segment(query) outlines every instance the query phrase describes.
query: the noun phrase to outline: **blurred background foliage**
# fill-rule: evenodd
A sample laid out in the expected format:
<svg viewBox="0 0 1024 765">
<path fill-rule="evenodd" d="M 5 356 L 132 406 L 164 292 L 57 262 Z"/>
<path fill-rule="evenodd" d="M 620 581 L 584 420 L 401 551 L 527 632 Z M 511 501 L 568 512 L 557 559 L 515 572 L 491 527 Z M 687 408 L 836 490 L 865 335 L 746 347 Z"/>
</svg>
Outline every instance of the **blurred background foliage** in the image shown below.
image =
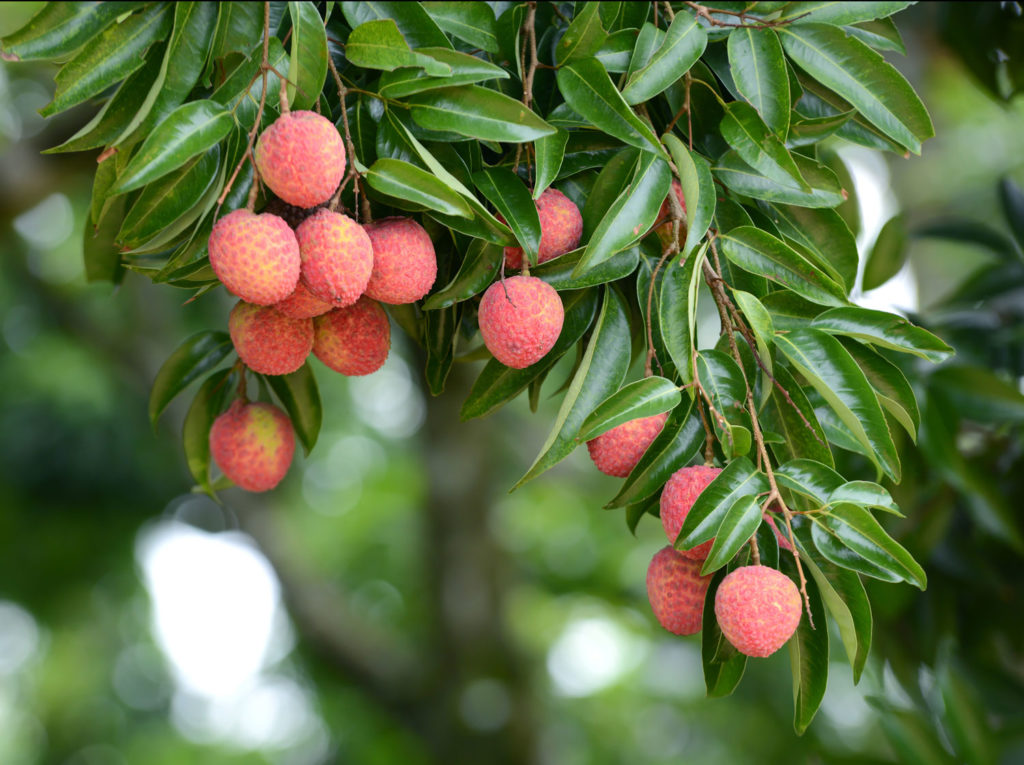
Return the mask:
<svg viewBox="0 0 1024 765">
<path fill-rule="evenodd" d="M 267 497 L 227 491 L 223 507 L 192 493 L 177 434 L 185 413 L 179 402 L 154 434 L 145 416 L 149 385 L 163 359 L 188 333 L 225 324 L 230 302 L 222 290 L 186 304 L 187 295 L 129 275 L 121 287 L 85 284 L 80 251 L 95 157 L 41 155 L 92 116 L 86 106 L 44 123 L 37 113 L 53 91 L 51 67 L 4 62 L 0 68 L 0 457 L 0 763 L 90 765 L 209 763 L 703 763 L 1008 763 L 1024 761 L 1024 609 L 1020 496 L 1024 495 L 1024 257 L 1024 102 L 1016 93 L 1024 79 L 1024 24 L 1018 3 L 919 4 L 897 17 L 909 54 L 892 58 L 929 105 L 937 130 L 921 158 L 889 161 L 842 148 L 860 201 L 862 259 L 891 280 L 862 299 L 901 310 L 957 347 L 958 357 L 942 368 L 901 361 L 918 394 L 924 422 L 917 446 L 904 438 L 905 479 L 891 490 L 907 516 L 889 528 L 928 569 L 928 591 L 867 581 L 875 611 L 874 648 L 859 687 L 838 655 L 822 710 L 802 739 L 791 732 L 787 652 L 750 665 L 738 692 L 728 699 L 705 699 L 698 642 L 661 631 L 649 611 L 644 582 L 647 563 L 665 541 L 659 524 L 647 518 L 632 537 L 618 513 L 601 510 L 618 483 L 595 472 L 582 450 L 546 476 L 509 495 L 555 415 L 548 401 L 533 415 L 523 399 L 483 420 L 460 424 L 457 414 L 472 375 L 456 371 L 441 399 L 426 394 L 418 351 L 399 334 L 389 364 L 372 381 L 321 374 L 325 416 L 320 448 Z M 0 34 L 18 28 L 39 3 L 9 3 L 0 8 Z M 845 453 L 844 475 L 873 478 L 862 458 Z"/>
</svg>

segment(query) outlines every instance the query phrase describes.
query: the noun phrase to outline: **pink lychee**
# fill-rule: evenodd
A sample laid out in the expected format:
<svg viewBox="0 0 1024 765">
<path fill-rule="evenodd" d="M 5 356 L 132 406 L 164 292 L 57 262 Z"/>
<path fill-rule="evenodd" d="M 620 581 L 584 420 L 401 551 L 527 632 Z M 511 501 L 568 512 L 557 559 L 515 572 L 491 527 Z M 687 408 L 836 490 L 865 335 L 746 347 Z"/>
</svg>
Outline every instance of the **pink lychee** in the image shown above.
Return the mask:
<svg viewBox="0 0 1024 765">
<path fill-rule="evenodd" d="M 717 590 L 715 601 L 715 614 L 723 635 L 742 654 L 755 657 L 767 657 L 780 648 L 792 637 L 800 621 L 802 607 L 800 594 L 795 584 L 787 575 L 766 566 L 752 565 L 736 569 L 727 575 Z"/>
<path fill-rule="evenodd" d="M 299 247 L 294 233 L 283 219 L 269 214 L 257 215 L 245 209 L 238 209 L 217 221 L 212 230 L 208 243 L 210 265 L 218 278 L 231 293 L 250 303 L 261 305 L 271 305 L 284 299 L 294 290 L 299 277 L 300 266 Z"/>
<path fill-rule="evenodd" d="M 336 127 L 326 118 L 311 111 L 294 111 L 281 116 L 259 136 L 255 150 L 255 161 L 261 179 L 276 195 L 289 204 L 304 208 L 309 208 L 327 201 L 335 192 L 344 174 L 346 157 L 343 140 Z"/>
<path fill-rule="evenodd" d="M 550 188 L 542 193 L 535 203 L 537 208 L 541 229 L 541 236 L 538 252 L 538 264 L 550 260 L 574 249 L 578 246 L 582 235 L 583 222 L 579 207 L 561 192 Z M 505 257 L 505 265 L 507 269 L 518 269 L 522 267 L 523 249 L 518 247 L 506 247 L 504 251 Z"/>
<path fill-rule="evenodd" d="M 372 244 L 373 262 L 372 273 L 366 288 L 366 294 L 373 299 L 389 304 L 402 304 L 411 303 L 425 296 L 433 285 L 437 272 L 437 262 L 433 244 L 426 230 L 413 219 L 401 217 L 391 217 L 369 223 L 363 226 Z"/>
<path fill-rule="evenodd" d="M 313 295 L 335 307 L 351 305 L 362 295 L 367 286 L 374 263 L 373 247 L 363 227 L 347 216 L 322 208 L 302 222 L 296 230 L 301 260 L 301 280 Z"/>
<path fill-rule="evenodd" d="M 254 372 L 271 375 L 283 375 L 296 371 L 302 366 L 313 346 L 313 327 L 311 319 L 294 319 L 279 312 L 272 307 L 258 306 L 239 301 L 229 315 L 229 333 L 239 358 Z"/>
<path fill-rule="evenodd" d="M 653 611 L 659 623 L 667 630 L 678 635 L 691 635 L 701 631 L 704 601 L 712 576 L 700 576 L 701 563 L 687 558 L 671 546 L 666 546 L 656 553 L 649 566 L 646 580 L 649 600 Z"/>
<path fill-rule="evenodd" d="M 269 403 L 248 403 L 237 398 L 229 408 L 214 421 L 210 431 L 210 449 L 213 459 L 227 477 L 240 487 L 250 492 L 261 492 L 271 490 L 283 479 L 291 463 L 295 448 L 295 440 L 291 422 L 285 413 Z"/>
<path fill-rule="evenodd" d="M 293 293 L 283 300 L 273 306 L 278 312 L 295 319 L 303 319 L 312 318 L 323 314 L 335 307 L 330 303 L 319 299 L 309 291 L 300 279 Z"/>
<path fill-rule="evenodd" d="M 390 347 L 390 325 L 387 315 L 379 303 L 363 296 L 353 305 L 336 309 L 314 319 L 315 337 L 313 351 L 317 358 L 333 370 L 348 376 L 358 376 L 370 374 L 378 370 L 386 361 Z"/>
<path fill-rule="evenodd" d="M 663 526 L 670 542 L 674 543 L 687 515 L 699 496 L 722 470 L 718 468 L 701 465 L 681 468 L 670 477 L 663 490 L 660 501 L 660 514 Z M 681 550 L 682 554 L 694 560 L 703 560 L 707 558 L 714 540 L 712 539 L 687 550 Z"/>
<path fill-rule="evenodd" d="M 625 477 L 634 469 L 647 449 L 663 428 L 668 416 L 667 412 L 626 422 L 587 442 L 587 446 L 591 459 L 600 471 L 610 476 Z"/>
<path fill-rule="evenodd" d="M 558 338 L 564 319 L 564 310 L 561 300 L 554 288 L 536 277 L 515 276 L 492 284 L 485 293 L 479 305 L 478 323 L 485 345 L 499 362 L 511 368 L 521 369 L 536 363 L 551 350 Z"/>
</svg>

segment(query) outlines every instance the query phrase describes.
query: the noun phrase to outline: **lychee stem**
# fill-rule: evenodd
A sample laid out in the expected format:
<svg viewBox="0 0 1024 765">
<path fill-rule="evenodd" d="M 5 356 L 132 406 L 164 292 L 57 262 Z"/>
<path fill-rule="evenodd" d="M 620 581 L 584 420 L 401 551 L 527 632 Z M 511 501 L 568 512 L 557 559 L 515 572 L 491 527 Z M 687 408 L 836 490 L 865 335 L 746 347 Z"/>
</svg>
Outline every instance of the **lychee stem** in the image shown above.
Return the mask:
<svg viewBox="0 0 1024 765">
<path fill-rule="evenodd" d="M 362 180 L 355 165 L 357 157 L 347 115 L 346 98 L 348 91 L 330 55 L 327 56 L 328 65 L 337 87 L 339 98 L 345 143 L 349 158 L 346 176 L 339 187 L 337 194 L 339 202 L 341 193 L 350 178 L 354 181 L 353 188 L 354 208 L 353 213 L 358 223 L 359 219 L 358 210 L 362 201 L 362 223 L 372 222 L 369 201 L 364 192 L 360 201 L 360 193 Z"/>
</svg>

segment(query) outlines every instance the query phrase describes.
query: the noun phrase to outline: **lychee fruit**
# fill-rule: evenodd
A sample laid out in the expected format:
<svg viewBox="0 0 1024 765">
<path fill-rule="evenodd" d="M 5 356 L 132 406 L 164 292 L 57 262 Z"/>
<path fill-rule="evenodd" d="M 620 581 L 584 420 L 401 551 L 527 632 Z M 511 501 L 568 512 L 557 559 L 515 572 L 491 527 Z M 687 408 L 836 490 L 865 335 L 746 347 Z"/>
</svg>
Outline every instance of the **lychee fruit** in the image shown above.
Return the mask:
<svg viewBox="0 0 1024 765">
<path fill-rule="evenodd" d="M 365 290 L 366 296 L 387 304 L 404 304 L 411 303 L 425 296 L 433 286 L 437 273 L 437 262 L 433 244 L 426 230 L 413 219 L 401 217 L 391 217 L 369 223 L 363 226 L 372 244 L 373 262 L 372 272 Z"/>
<path fill-rule="evenodd" d="M 659 623 L 667 630 L 678 635 L 691 635 L 701 631 L 704 601 L 712 576 L 700 576 L 701 563 L 687 558 L 671 546 L 666 546 L 656 553 L 649 566 L 646 581 L 649 600 L 653 611 Z"/>
<path fill-rule="evenodd" d="M 292 460 L 295 448 L 295 439 L 291 422 L 285 413 L 272 404 L 259 402 L 249 403 L 237 398 L 229 408 L 214 421 L 210 431 L 210 449 L 213 459 L 226 476 L 238 486 L 250 492 L 263 492 L 274 488 L 285 476 Z"/>
<path fill-rule="evenodd" d="M 580 211 L 576 204 L 560 191 L 548 188 L 535 202 L 537 208 L 541 229 L 541 237 L 538 250 L 538 264 L 557 257 L 578 247 L 582 234 L 583 223 Z M 505 257 L 505 268 L 510 269 L 518 269 L 522 267 L 523 249 L 518 247 L 506 247 L 504 251 Z"/>
<path fill-rule="evenodd" d="M 289 204 L 303 208 L 313 207 L 330 199 L 343 177 L 346 158 L 343 140 L 335 125 L 326 118 L 311 111 L 294 111 L 282 115 L 260 135 L 255 148 L 255 161 L 260 178 L 276 195 Z"/>
<path fill-rule="evenodd" d="M 314 296 L 337 307 L 351 305 L 362 295 L 367 286 L 374 263 L 373 247 L 363 227 L 345 215 L 322 208 L 300 224 L 295 233 L 298 241 L 301 261 L 301 280 Z"/>
<path fill-rule="evenodd" d="M 660 501 L 660 514 L 663 526 L 670 542 L 674 544 L 687 515 L 699 496 L 721 471 L 721 469 L 702 465 L 681 468 L 670 477 L 663 490 Z M 713 539 L 686 550 L 681 550 L 682 554 L 694 560 L 706 560 L 713 543 Z"/>
<path fill-rule="evenodd" d="M 536 363 L 550 351 L 559 337 L 564 319 L 564 308 L 556 290 L 537 277 L 515 276 L 492 284 L 485 293 L 479 305 L 478 323 L 485 345 L 499 362 L 511 368 L 521 369 Z"/>
<path fill-rule="evenodd" d="M 279 303 L 274 304 L 273 308 L 283 314 L 294 319 L 303 319 L 312 318 L 323 314 L 335 307 L 331 303 L 321 300 L 311 293 L 300 279 L 293 293 Z"/>
<path fill-rule="evenodd" d="M 802 607 L 800 594 L 794 582 L 786 575 L 767 566 L 752 565 L 735 569 L 724 578 L 717 591 L 715 601 L 715 614 L 723 635 L 742 654 L 755 657 L 767 657 L 779 649 L 791 638 L 800 622 Z"/>
<path fill-rule="evenodd" d="M 607 475 L 617 477 L 625 477 L 635 468 L 644 453 L 663 428 L 668 416 L 667 412 L 626 422 L 587 442 L 587 447 L 592 460 L 599 470 Z"/>
<path fill-rule="evenodd" d="M 353 305 L 332 310 L 314 320 L 315 338 L 313 349 L 314 355 L 330 368 L 344 375 L 357 376 L 370 374 L 378 370 L 386 361 L 390 347 L 390 324 L 386 313 L 379 303 L 363 296 Z"/>
<path fill-rule="evenodd" d="M 212 230 L 208 243 L 209 260 L 214 273 L 231 293 L 249 303 L 260 305 L 272 305 L 287 297 L 295 288 L 300 272 L 299 246 L 294 233 L 283 219 L 269 214 L 257 215 L 245 209 L 238 209 L 217 221 Z"/>
<path fill-rule="evenodd" d="M 228 324 L 230 336 L 240 359 L 255 372 L 271 375 L 283 375 L 299 370 L 313 347 L 314 332 L 311 318 L 295 319 L 280 313 L 272 307 L 263 307 L 239 301 L 231 311 Z"/>
</svg>

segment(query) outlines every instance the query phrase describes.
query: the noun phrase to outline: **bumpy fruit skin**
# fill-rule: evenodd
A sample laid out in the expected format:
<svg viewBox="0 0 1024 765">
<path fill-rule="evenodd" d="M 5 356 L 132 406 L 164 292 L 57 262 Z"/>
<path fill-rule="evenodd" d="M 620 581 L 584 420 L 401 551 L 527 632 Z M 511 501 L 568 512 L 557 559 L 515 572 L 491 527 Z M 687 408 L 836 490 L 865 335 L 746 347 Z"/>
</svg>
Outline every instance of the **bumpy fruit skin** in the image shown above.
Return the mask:
<svg viewBox="0 0 1024 765">
<path fill-rule="evenodd" d="M 279 312 L 293 319 L 309 319 L 323 314 L 335 307 L 330 303 L 319 299 L 309 291 L 300 279 L 291 295 L 273 306 Z"/>
<path fill-rule="evenodd" d="M 368 223 L 364 227 L 372 244 L 373 262 L 372 274 L 366 287 L 367 296 L 381 302 L 389 304 L 405 304 L 414 302 L 427 294 L 433 285 L 437 274 L 437 262 L 433 244 L 425 229 L 411 218 L 391 217 Z"/>
<path fill-rule="evenodd" d="M 280 117 L 260 135 L 255 148 L 256 166 L 262 180 L 276 195 L 289 204 L 303 208 L 313 207 L 330 199 L 343 177 L 346 159 L 343 141 L 336 127 L 327 119 L 311 111 L 293 111 Z"/>
<path fill-rule="evenodd" d="M 558 339 L 564 319 L 564 310 L 561 300 L 553 287 L 536 277 L 515 276 L 492 284 L 485 293 L 479 306 L 478 323 L 485 345 L 499 362 L 511 368 L 522 369 L 535 363 L 548 353 Z"/>
<path fill-rule="evenodd" d="M 330 368 L 346 376 L 360 376 L 374 373 L 385 363 L 390 349 L 390 324 L 387 316 L 380 304 L 364 296 L 351 306 L 336 309 L 314 319 L 315 339 L 313 349 L 314 355 Z"/>
<path fill-rule="evenodd" d="M 739 568 L 727 575 L 717 590 L 715 601 L 715 614 L 724 636 L 739 652 L 751 657 L 767 657 L 783 646 L 793 635 L 800 621 L 802 608 L 800 594 L 794 582 L 784 574 L 767 566 L 753 565 Z"/>
<path fill-rule="evenodd" d="M 233 402 L 229 409 L 215 420 L 210 432 L 211 455 L 224 474 L 238 486 L 250 492 L 263 492 L 274 488 L 283 479 L 291 463 L 295 448 L 295 440 L 291 422 L 284 412 L 269 403 L 248 403 L 238 399 Z"/>
<path fill-rule="evenodd" d="M 239 358 L 254 372 L 271 375 L 289 374 L 299 369 L 312 349 L 314 333 L 311 319 L 294 319 L 279 312 L 272 307 L 262 307 L 239 301 L 229 315 L 229 333 Z"/>
<path fill-rule="evenodd" d="M 659 623 L 667 630 L 678 635 L 691 635 L 701 631 L 704 601 L 712 576 L 700 576 L 701 563 L 687 558 L 671 546 L 666 546 L 656 553 L 649 566 L 646 580 L 649 599 L 653 611 Z"/>
<path fill-rule="evenodd" d="M 301 280 L 313 295 L 335 307 L 351 305 L 362 295 L 369 281 L 374 262 L 373 248 L 364 228 L 347 216 L 322 208 L 301 223 L 295 231 L 299 246 L 301 262 Z"/>
<path fill-rule="evenodd" d="M 626 477 L 638 463 L 643 454 L 661 431 L 668 417 L 667 412 L 656 415 L 633 420 L 622 424 L 587 442 L 588 451 L 593 462 L 599 470 L 609 476 Z"/>
<path fill-rule="evenodd" d="M 300 268 L 299 246 L 294 233 L 283 219 L 269 214 L 257 215 L 245 209 L 238 209 L 221 218 L 213 227 L 208 244 L 210 264 L 218 278 L 230 292 L 245 301 L 259 305 L 271 305 L 284 299 L 294 290 L 299 278 Z"/>
<path fill-rule="evenodd" d="M 682 468 L 674 473 L 664 487 L 660 501 L 660 516 L 669 541 L 674 543 L 687 515 L 700 494 L 714 479 L 722 469 L 702 465 Z M 688 550 L 681 550 L 682 554 L 689 558 L 702 561 L 706 559 L 713 544 L 713 538 Z"/>
<path fill-rule="evenodd" d="M 546 189 L 536 201 L 536 205 L 541 227 L 541 238 L 538 251 L 538 264 L 550 260 L 574 249 L 578 246 L 582 235 L 583 220 L 579 209 L 566 195 L 554 189 Z M 507 269 L 518 269 L 522 267 L 523 249 L 516 247 L 506 247 L 504 251 L 505 257 L 505 265 Z"/>
</svg>

